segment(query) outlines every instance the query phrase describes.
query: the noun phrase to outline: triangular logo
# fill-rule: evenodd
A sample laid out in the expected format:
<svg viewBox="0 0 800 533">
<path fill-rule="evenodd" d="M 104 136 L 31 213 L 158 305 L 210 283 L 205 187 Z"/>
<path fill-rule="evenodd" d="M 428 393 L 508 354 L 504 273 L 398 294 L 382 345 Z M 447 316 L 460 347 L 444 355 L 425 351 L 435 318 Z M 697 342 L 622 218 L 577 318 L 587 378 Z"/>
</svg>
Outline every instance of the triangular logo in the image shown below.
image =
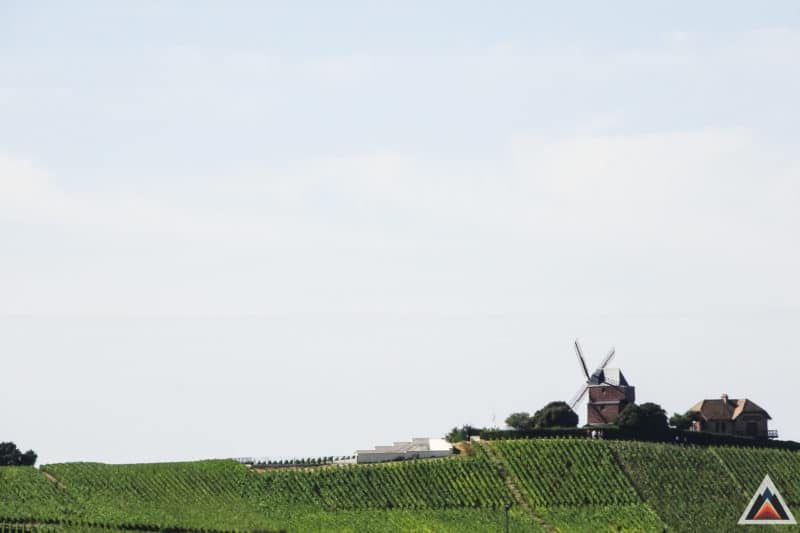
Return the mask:
<svg viewBox="0 0 800 533">
<path fill-rule="evenodd" d="M 770 478 L 767 474 L 742 515 L 738 523 L 740 525 L 779 524 L 790 525 L 797 524 L 794 517 Z"/>
</svg>

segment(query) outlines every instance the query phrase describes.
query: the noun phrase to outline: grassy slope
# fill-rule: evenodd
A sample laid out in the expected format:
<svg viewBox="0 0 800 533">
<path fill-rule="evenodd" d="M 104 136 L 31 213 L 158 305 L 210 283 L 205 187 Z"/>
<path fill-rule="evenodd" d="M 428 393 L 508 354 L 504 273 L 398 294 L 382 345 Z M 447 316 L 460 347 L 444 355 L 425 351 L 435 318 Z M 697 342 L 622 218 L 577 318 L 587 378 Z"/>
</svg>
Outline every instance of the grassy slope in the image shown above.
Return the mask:
<svg viewBox="0 0 800 533">
<path fill-rule="evenodd" d="M 474 457 L 307 470 L 272 470 L 260 475 L 232 461 L 211 461 L 141 465 L 109 465 L 77 463 L 44 466 L 41 472 L 28 467 L 0 468 L 0 523 L 19 518 L 33 521 L 61 519 L 107 527 L 139 525 L 227 530 L 352 531 L 500 531 L 505 521 L 501 505 L 511 497 L 496 468 L 501 465 L 537 514 L 560 531 L 663 531 L 747 531 L 735 524 L 765 473 L 769 473 L 795 514 L 800 516 L 800 453 L 761 449 L 684 447 L 667 444 L 561 439 L 494 441 L 490 445 L 501 464 L 496 465 L 479 449 Z M 512 509 L 511 531 L 542 531 L 518 505 Z M 800 528 L 759 528 L 752 531 L 800 531 Z M 76 532 L 85 529 L 78 525 L 59 529 Z M 43 471 L 56 478 L 63 488 L 47 479 Z"/>
</svg>

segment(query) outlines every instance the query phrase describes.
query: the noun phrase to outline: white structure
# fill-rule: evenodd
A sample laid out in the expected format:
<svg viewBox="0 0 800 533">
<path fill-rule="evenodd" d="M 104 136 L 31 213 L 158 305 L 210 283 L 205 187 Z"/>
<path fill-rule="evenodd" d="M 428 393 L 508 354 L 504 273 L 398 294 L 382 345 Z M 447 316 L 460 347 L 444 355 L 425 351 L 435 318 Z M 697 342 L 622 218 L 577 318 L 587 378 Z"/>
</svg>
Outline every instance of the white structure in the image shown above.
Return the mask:
<svg viewBox="0 0 800 533">
<path fill-rule="evenodd" d="M 440 438 L 413 438 L 411 442 L 396 442 L 390 446 L 377 446 L 371 450 L 360 450 L 356 451 L 356 463 L 360 464 L 381 462 L 410 459 L 441 457 L 450 456 L 453 452 L 453 448 L 451 444 L 445 440 Z"/>
</svg>

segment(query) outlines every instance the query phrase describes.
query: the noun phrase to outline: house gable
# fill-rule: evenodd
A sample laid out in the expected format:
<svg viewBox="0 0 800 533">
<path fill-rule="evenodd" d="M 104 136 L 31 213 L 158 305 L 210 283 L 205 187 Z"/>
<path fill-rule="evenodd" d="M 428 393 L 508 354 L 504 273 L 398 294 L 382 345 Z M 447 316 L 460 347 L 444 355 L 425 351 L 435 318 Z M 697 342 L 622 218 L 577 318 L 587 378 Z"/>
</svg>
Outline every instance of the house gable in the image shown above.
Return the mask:
<svg viewBox="0 0 800 533">
<path fill-rule="evenodd" d="M 768 422 L 771 418 L 767 412 L 755 403 L 747 399 L 730 399 L 725 394 L 719 399 L 705 399 L 695 404 L 689 411 L 697 414 L 697 418 L 692 424 L 692 430 L 699 431 L 711 431 L 717 433 L 724 433 L 736 435 L 744 435 L 759 438 L 765 438 L 774 437 L 777 433 L 768 430 Z"/>
</svg>

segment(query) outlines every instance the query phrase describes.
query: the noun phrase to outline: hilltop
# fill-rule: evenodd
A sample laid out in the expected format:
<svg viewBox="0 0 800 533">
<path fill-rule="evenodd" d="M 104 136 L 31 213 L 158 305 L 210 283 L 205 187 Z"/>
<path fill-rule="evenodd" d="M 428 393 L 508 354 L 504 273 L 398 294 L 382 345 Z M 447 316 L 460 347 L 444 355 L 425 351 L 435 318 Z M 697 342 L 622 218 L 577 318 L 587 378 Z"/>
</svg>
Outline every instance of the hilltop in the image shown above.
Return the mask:
<svg viewBox="0 0 800 533">
<path fill-rule="evenodd" d="M 0 522 L 10 531 L 394 531 L 407 530 L 441 532 L 502 531 L 505 524 L 504 503 L 511 502 L 510 531 L 729 531 L 742 529 L 735 524 L 767 472 L 795 514 L 800 506 L 800 452 L 788 450 L 568 438 L 537 438 L 474 442 L 453 458 L 406 461 L 386 464 L 255 470 L 231 460 L 131 465 L 107 465 L 96 463 L 70 463 L 0 469 Z M 800 531 L 800 527 L 781 527 L 779 531 Z"/>
</svg>

